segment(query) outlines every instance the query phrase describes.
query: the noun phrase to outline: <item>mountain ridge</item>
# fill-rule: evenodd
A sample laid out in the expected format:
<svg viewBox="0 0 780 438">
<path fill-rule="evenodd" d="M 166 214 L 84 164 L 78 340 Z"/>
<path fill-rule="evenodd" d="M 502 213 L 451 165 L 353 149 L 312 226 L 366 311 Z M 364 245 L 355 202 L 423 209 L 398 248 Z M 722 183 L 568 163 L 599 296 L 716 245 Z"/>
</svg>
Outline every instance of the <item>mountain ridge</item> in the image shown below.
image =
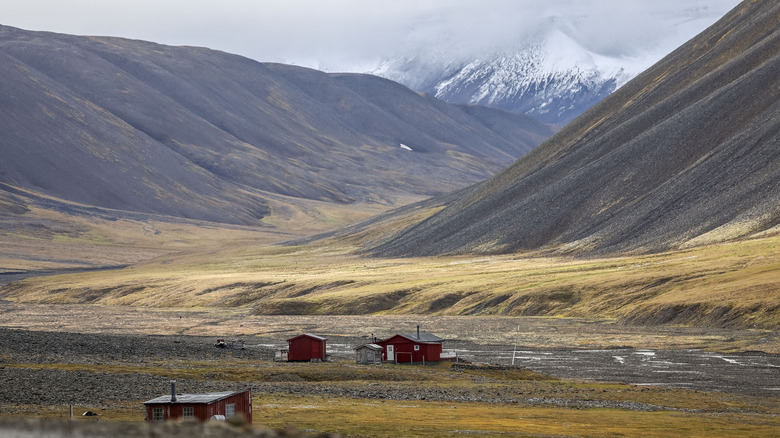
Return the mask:
<svg viewBox="0 0 780 438">
<path fill-rule="evenodd" d="M 482 111 L 483 121 L 471 116 L 469 108 L 441 103 L 382 78 L 353 74 L 332 74 L 280 64 L 264 64 L 239 56 L 203 48 L 166 46 L 149 42 L 109 37 L 87 37 L 28 31 L 2 26 L 0 30 L 0 54 L 3 72 L 0 123 L 5 134 L 0 143 L 5 158 L 0 165 L 0 182 L 76 203 L 117 210 L 236 224 L 258 224 L 273 213 L 268 198 L 276 195 L 342 204 L 361 203 L 392 206 L 438 194 L 490 176 L 552 134 L 553 129 L 524 116 Z"/>
</svg>

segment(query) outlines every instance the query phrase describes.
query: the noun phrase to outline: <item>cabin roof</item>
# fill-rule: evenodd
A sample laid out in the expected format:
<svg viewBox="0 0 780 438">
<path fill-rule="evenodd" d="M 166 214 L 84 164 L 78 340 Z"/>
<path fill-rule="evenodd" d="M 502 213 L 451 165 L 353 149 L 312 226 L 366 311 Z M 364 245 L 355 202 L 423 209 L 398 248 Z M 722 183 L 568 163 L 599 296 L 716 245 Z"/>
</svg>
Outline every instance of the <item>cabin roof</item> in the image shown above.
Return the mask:
<svg viewBox="0 0 780 438">
<path fill-rule="evenodd" d="M 354 349 L 357 350 L 364 348 L 373 349 L 371 350 L 379 351 L 383 350 L 382 346 L 372 343 L 366 343 Z"/>
<path fill-rule="evenodd" d="M 418 343 L 443 343 L 444 339 L 430 333 L 421 332 L 419 338 L 418 338 L 416 333 L 408 334 L 397 334 L 389 338 L 378 342 L 385 343 L 389 341 L 395 337 L 401 337 L 413 342 Z"/>
<path fill-rule="evenodd" d="M 437 343 L 442 342 L 445 340 L 431 333 L 421 332 L 418 338 L 416 333 L 408 334 L 402 334 L 400 335 L 415 342 L 432 343 Z"/>
<path fill-rule="evenodd" d="M 227 398 L 234 395 L 239 394 L 246 391 L 233 392 L 230 391 L 226 392 L 221 392 L 197 394 L 176 394 L 176 402 L 171 402 L 171 395 L 164 395 L 148 401 L 144 402 L 144 404 L 167 404 L 171 403 L 178 404 L 206 404 Z"/>
<path fill-rule="evenodd" d="M 312 338 L 316 340 L 325 341 L 327 340 L 327 338 L 312 334 L 311 334 L 305 333 L 307 334 L 302 334 L 289 339 L 286 341 L 292 341 L 303 337 L 307 337 Z"/>
</svg>

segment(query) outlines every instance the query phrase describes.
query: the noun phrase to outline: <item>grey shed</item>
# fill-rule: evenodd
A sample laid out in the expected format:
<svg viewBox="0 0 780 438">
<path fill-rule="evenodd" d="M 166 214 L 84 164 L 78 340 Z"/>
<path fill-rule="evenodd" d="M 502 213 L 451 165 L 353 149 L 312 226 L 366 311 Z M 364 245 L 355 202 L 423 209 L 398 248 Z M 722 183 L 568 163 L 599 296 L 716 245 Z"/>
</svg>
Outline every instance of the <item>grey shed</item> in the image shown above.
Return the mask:
<svg viewBox="0 0 780 438">
<path fill-rule="evenodd" d="M 383 348 L 377 344 L 369 343 L 360 346 L 355 349 L 356 353 L 356 360 L 357 364 L 381 364 Z"/>
</svg>

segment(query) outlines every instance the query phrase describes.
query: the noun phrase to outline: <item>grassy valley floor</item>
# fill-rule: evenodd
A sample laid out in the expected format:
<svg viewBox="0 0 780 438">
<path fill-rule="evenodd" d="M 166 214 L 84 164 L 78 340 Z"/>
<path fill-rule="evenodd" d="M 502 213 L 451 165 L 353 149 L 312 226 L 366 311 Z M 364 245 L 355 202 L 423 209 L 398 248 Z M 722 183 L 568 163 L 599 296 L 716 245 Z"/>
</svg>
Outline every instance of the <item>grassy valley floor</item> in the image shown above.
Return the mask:
<svg viewBox="0 0 780 438">
<path fill-rule="evenodd" d="M 79 422 L 89 421 L 79 415 L 87 409 L 97 413 L 100 422 L 143 422 L 142 402 L 167 392 L 169 379 L 176 379 L 181 394 L 253 388 L 253 414 L 255 427 L 336 433 L 352 436 L 641 436 L 773 436 L 780 424 L 780 408 L 776 398 L 727 393 L 557 379 L 515 367 L 445 362 L 435 365 L 356 365 L 347 351 L 340 352 L 331 363 L 278 363 L 271 360 L 275 345 L 285 342 L 286 334 L 247 337 L 247 350 L 224 350 L 213 347 L 213 338 L 205 336 L 104 334 L 88 333 L 88 324 L 78 333 L 0 329 L 4 339 L 0 352 L 0 379 L 16 382 L 0 390 L 0 418 L 29 417 L 67 420 L 71 404 Z M 333 344 L 358 342 L 358 339 L 333 336 Z"/>
<path fill-rule="evenodd" d="M 20 303 L 83 304 L 145 308 L 222 308 L 227 314 L 236 308 L 253 315 L 383 315 L 541 316 L 611 320 L 634 325 L 659 326 L 671 324 L 713 328 L 776 329 L 780 324 L 780 236 L 772 236 L 656 254 L 594 259 L 553 258 L 530 254 L 394 259 L 369 258 L 353 254 L 357 247 L 342 241 L 328 241 L 306 246 L 243 245 L 238 242 L 207 250 L 183 252 L 117 270 L 32 278 L 0 286 L 0 297 Z"/>
<path fill-rule="evenodd" d="M 305 246 L 274 246 L 245 229 L 223 230 L 225 239 L 199 234 L 198 228 L 157 229 L 160 233 L 137 238 L 130 232 L 129 252 L 116 254 L 109 264 L 128 263 L 128 268 L 32 278 L 0 285 L 0 380 L 13 383 L 0 389 L 0 418 L 67 419 L 69 410 L 98 412 L 99 422 L 143 422 L 142 402 L 165 393 L 172 378 L 185 393 L 253 388 L 255 425 L 280 429 L 289 426 L 312 433 L 335 432 L 358 436 L 776 436 L 780 421 L 776 372 L 780 367 L 780 237 L 773 236 L 657 254 L 598 259 L 549 258 L 531 254 L 410 259 L 365 258 L 353 253 L 358 246 L 344 241 L 327 241 Z M 447 340 L 444 347 L 477 367 L 458 367 L 448 362 L 433 366 L 355 366 L 353 348 L 370 339 L 414 332 L 416 325 Z M 299 333 L 326 335 L 334 362 L 318 364 L 274 363 L 273 352 Z M 7 271 L 74 267 L 67 257 L 70 248 L 81 248 L 88 266 L 100 266 L 104 253 L 95 235 L 78 235 L 76 240 L 53 239 L 56 260 L 29 260 Z M 216 338 L 244 338 L 247 351 L 223 351 L 212 346 Z M 26 240 L 17 236 L 12 241 L 33 255 L 49 238 Z M 508 361 L 518 350 L 522 356 L 513 368 Z M 614 374 L 622 366 L 643 365 Z"/>
</svg>

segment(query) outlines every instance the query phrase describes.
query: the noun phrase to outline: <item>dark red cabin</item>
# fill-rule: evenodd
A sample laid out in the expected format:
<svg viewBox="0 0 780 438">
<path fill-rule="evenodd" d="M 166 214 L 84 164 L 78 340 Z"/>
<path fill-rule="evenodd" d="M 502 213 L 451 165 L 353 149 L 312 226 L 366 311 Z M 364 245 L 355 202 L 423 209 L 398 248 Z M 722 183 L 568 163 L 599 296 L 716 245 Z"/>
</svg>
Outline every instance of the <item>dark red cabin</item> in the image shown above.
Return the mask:
<svg viewBox="0 0 780 438">
<path fill-rule="evenodd" d="M 394 361 L 398 363 L 433 362 L 441 361 L 442 346 L 444 340 L 430 333 L 420 333 L 418 328 L 417 334 L 398 334 L 388 339 L 375 342 L 383 348 L 383 359 L 389 361 Z"/>
<path fill-rule="evenodd" d="M 287 340 L 289 345 L 288 354 L 288 361 L 311 361 L 316 360 L 323 361 L 327 361 L 326 346 L 326 338 L 311 334 L 303 334 Z"/>
<path fill-rule="evenodd" d="M 237 415 L 242 415 L 248 425 L 252 423 L 252 395 L 250 390 L 235 392 L 223 392 L 199 394 L 176 394 L 174 382 L 172 384 L 171 395 L 166 395 L 144 402 L 147 421 L 163 421 L 176 419 L 206 421 L 212 419 L 224 420 Z"/>
</svg>

